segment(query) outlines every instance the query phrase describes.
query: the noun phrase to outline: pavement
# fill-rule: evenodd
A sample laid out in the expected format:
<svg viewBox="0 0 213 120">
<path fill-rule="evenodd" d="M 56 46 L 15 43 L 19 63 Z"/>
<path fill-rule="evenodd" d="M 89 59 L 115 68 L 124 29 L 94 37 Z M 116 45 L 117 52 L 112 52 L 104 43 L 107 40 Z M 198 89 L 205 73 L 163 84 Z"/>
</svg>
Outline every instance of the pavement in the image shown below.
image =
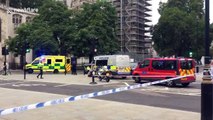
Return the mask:
<svg viewBox="0 0 213 120">
<path fill-rule="evenodd" d="M 11 114 L 3 116 L 0 116 L 0 120 L 40 120 L 42 119 L 51 120 L 101 120 L 99 119 L 106 120 L 200 120 L 200 113 L 171 109 L 141 105 L 117 102 L 104 100 L 92 99 L 84 99 L 86 100 L 81 100 L 73 102 L 66 103 L 27 111 L 16 113 Z M 0 86 L 0 109 L 5 109 L 20 106 L 27 105 L 61 98 L 65 98 L 69 96 L 62 95 L 30 91 L 2 88 Z M 90 84 L 91 80 L 92 79 L 82 74 L 76 75 L 66 74 L 68 75 L 60 74 L 44 74 L 44 79 L 37 79 L 36 76 L 38 74 L 27 74 L 26 78 L 25 80 L 23 74 L 12 73 L 12 75 L 0 76 L 0 80 L 8 81 L 15 80 L 19 80 L 23 82 L 28 81 L 35 81 L 44 82 L 59 83 L 63 85 L 79 84 L 83 85 L 94 86 Z M 97 81 L 97 85 L 112 84 L 117 83 L 120 81 L 113 80 L 109 82 L 111 83 L 101 82 Z M 197 76 L 197 81 L 201 81 L 202 75 L 200 72 Z"/>
</svg>

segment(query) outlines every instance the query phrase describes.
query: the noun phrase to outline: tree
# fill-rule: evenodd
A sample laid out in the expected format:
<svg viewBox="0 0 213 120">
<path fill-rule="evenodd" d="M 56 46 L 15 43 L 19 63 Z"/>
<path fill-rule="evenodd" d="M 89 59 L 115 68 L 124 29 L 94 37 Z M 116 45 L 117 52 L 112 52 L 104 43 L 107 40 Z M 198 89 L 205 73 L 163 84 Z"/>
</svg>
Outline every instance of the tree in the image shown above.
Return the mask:
<svg viewBox="0 0 213 120">
<path fill-rule="evenodd" d="M 213 23 L 211 23 L 210 28 L 210 41 L 211 41 L 213 41 Z M 210 53 L 212 57 L 213 55 L 213 43 L 211 42 L 211 46 Z"/>
<path fill-rule="evenodd" d="M 116 30 L 115 32 L 117 18 L 116 14 L 115 9 L 110 3 L 104 2 L 98 2 L 94 4 L 87 4 L 83 5 L 83 10 L 70 10 L 60 2 L 56 2 L 53 0 L 46 0 L 44 4 L 39 8 L 39 15 L 35 17 L 31 23 L 24 24 L 17 29 L 17 36 L 9 41 L 8 43 L 11 49 L 10 50 L 18 54 L 21 54 L 21 48 L 18 46 L 23 46 L 23 40 L 26 40 L 29 45 L 33 50 L 36 55 L 35 57 L 44 54 L 56 55 L 57 54 L 63 55 L 72 54 L 78 57 L 83 56 L 90 56 L 95 54 L 94 50 L 96 49 L 98 54 L 111 54 L 115 53 L 118 49 L 118 42 L 116 38 Z M 15 45 L 16 41 L 20 43 L 20 45 Z"/>
<path fill-rule="evenodd" d="M 166 3 L 161 3 L 160 5 L 159 12 L 161 16 L 157 25 L 154 26 L 153 32 L 153 36 L 152 38 L 154 42 L 154 47 L 159 54 L 159 55 L 164 56 L 173 56 L 171 55 L 189 57 L 189 53 L 192 52 L 195 58 L 200 58 L 204 53 L 204 41 L 203 43 L 204 37 L 204 13 L 202 7 L 203 9 L 203 0 L 168 0 L 168 2 Z"/>
<path fill-rule="evenodd" d="M 64 42 L 63 34 L 69 25 L 70 23 L 70 12 L 67 7 L 60 2 L 56 2 L 52 0 L 46 0 L 46 1 L 43 6 L 39 9 L 39 15 L 35 17 L 31 23 L 24 24 L 19 27 L 16 32 L 17 36 L 9 41 L 8 43 L 10 47 L 10 50 L 16 53 L 17 54 L 22 54 L 20 46 L 24 46 L 25 39 L 27 43 L 29 43 L 31 48 L 33 49 L 35 56 L 39 56 L 43 54 L 52 54 L 56 55 L 57 54 L 66 55 L 68 51 L 64 51 L 62 50 L 67 49 L 66 42 Z M 21 45 L 13 44 L 17 42 Z"/>
<path fill-rule="evenodd" d="M 42 6 L 43 0 L 9 0 L 10 4 L 10 7 L 19 8 L 40 8 L 38 7 Z M 0 3 L 5 4 L 6 4 L 6 0 L 0 0 Z"/>
<path fill-rule="evenodd" d="M 82 7 L 82 11 L 76 13 L 75 17 L 73 19 L 73 28 L 75 28 L 76 29 L 72 35 L 76 37 L 72 46 L 72 48 L 76 50 L 74 50 L 74 54 L 78 56 L 88 55 L 91 57 L 95 54 L 112 54 L 118 51 L 118 41 L 116 37 L 116 30 L 115 32 L 117 18 L 115 9 L 109 2 L 105 2 L 99 1 L 93 4 L 84 4 Z M 94 52 L 95 48 L 98 51 Z"/>
</svg>

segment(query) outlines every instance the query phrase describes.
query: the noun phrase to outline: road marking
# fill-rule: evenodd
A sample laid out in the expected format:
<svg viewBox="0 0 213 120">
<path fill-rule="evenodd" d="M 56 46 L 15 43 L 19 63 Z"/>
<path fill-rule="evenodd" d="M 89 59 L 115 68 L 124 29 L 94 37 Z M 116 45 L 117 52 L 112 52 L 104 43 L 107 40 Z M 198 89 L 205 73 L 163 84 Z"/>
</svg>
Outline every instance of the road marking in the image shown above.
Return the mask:
<svg viewBox="0 0 213 120">
<path fill-rule="evenodd" d="M 53 87 L 62 87 L 72 85 L 74 84 L 63 84 L 61 85 L 57 85 Z"/>
<path fill-rule="evenodd" d="M 126 86 L 130 86 L 127 82 L 123 82 Z"/>
<path fill-rule="evenodd" d="M 16 87 L 31 87 L 42 86 L 46 86 L 46 84 L 14 84 L 11 86 Z"/>
<path fill-rule="evenodd" d="M 12 83 L 8 83 L 0 84 L 0 86 L 2 86 L 11 84 L 24 83 L 26 82 L 10 82 Z"/>
<path fill-rule="evenodd" d="M 174 94 L 175 95 L 176 94 L 181 95 L 196 96 L 201 96 L 201 91 L 199 90 L 195 91 L 197 90 L 192 91 L 188 91 L 187 89 L 187 91 L 183 89 L 177 88 L 179 89 L 175 89 L 166 87 L 164 88 L 157 88 L 145 89 L 141 89 L 142 91 L 146 91 L 160 93 Z"/>
</svg>

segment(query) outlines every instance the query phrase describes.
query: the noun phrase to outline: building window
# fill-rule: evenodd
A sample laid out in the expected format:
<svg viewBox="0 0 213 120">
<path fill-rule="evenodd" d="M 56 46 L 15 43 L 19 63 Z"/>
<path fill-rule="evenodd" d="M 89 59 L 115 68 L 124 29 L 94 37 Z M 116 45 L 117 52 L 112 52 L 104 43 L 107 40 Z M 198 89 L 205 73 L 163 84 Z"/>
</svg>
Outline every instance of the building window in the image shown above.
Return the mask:
<svg viewBox="0 0 213 120">
<path fill-rule="evenodd" d="M 26 23 L 28 23 L 32 21 L 32 18 L 28 16 L 26 18 Z"/>
<path fill-rule="evenodd" d="M 14 28 L 17 28 L 22 22 L 22 16 L 18 14 L 14 14 L 13 16 L 12 23 L 14 24 Z"/>
</svg>

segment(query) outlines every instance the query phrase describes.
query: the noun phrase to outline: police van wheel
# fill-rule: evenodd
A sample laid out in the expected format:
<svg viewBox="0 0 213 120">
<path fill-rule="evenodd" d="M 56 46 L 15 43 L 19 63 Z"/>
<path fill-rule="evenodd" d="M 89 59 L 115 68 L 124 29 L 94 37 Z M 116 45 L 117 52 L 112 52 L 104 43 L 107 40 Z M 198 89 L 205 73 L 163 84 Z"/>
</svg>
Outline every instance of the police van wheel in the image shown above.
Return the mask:
<svg viewBox="0 0 213 120">
<path fill-rule="evenodd" d="M 55 74 L 59 73 L 60 72 L 56 69 L 52 72 Z"/>
<path fill-rule="evenodd" d="M 33 69 L 29 69 L 26 71 L 30 74 L 34 73 L 33 72 Z"/>
</svg>

